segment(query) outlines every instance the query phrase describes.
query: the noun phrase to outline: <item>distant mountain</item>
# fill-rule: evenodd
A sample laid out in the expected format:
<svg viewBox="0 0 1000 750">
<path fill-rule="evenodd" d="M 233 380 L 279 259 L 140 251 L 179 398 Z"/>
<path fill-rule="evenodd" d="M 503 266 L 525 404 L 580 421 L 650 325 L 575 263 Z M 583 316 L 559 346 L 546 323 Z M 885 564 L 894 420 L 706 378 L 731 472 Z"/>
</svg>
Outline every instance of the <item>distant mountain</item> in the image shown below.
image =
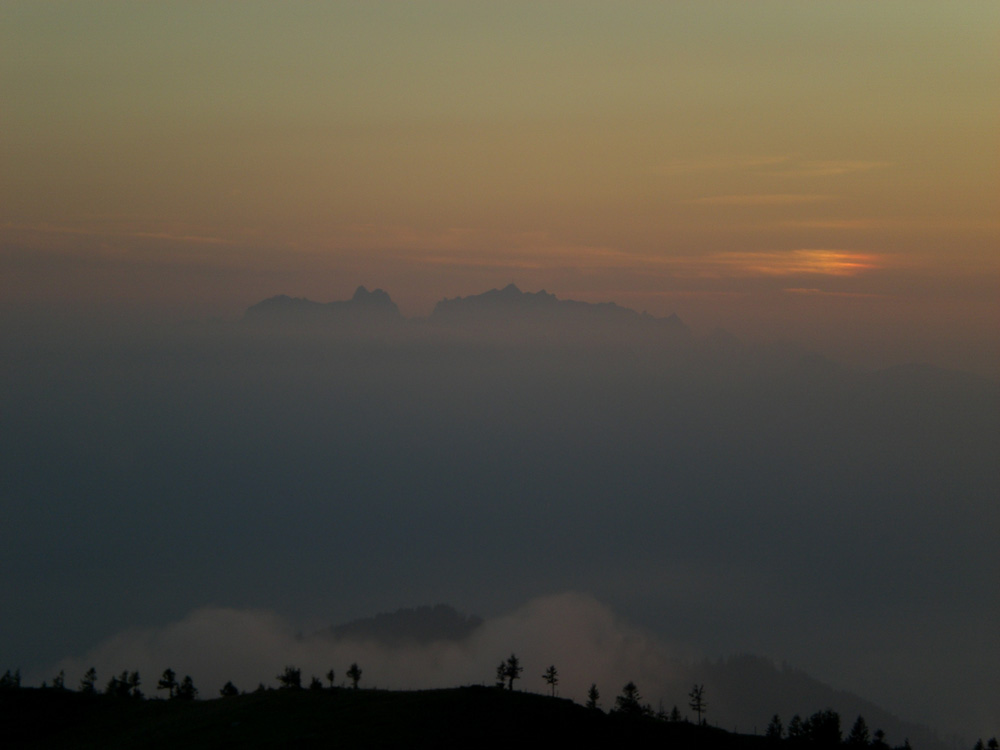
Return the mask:
<svg viewBox="0 0 1000 750">
<path fill-rule="evenodd" d="M 430 317 L 429 322 L 448 325 L 493 326 L 554 326 L 596 330 L 612 328 L 652 331 L 687 337 L 690 333 L 684 323 L 675 314 L 665 318 L 658 318 L 623 307 L 613 302 L 594 303 L 572 300 L 562 300 L 543 290 L 534 293 L 522 291 L 512 283 L 502 289 L 493 289 L 478 295 L 445 299 L 437 303 Z"/>
<path fill-rule="evenodd" d="M 359 286 L 350 300 L 319 303 L 303 298 L 293 298 L 286 295 L 278 295 L 259 302 L 248 308 L 244 316 L 244 322 L 255 324 L 304 325 L 309 326 L 339 324 L 393 323 L 401 321 L 402 317 L 397 306 L 386 292 L 380 289 L 369 291 L 363 286 Z"/>
<path fill-rule="evenodd" d="M 863 716 L 870 730 L 883 729 L 890 745 L 899 746 L 908 738 L 914 747 L 929 750 L 944 750 L 946 744 L 927 726 L 902 720 L 874 703 L 851 692 L 835 689 L 801 671 L 785 665 L 777 666 L 769 659 L 750 655 L 740 655 L 716 661 L 707 661 L 688 667 L 688 682 L 705 683 L 711 702 L 710 713 L 728 729 L 738 728 L 740 732 L 763 731 L 765 723 L 774 714 L 778 714 L 786 727 L 794 714 L 799 714 L 803 720 L 813 713 L 829 707 L 840 713 L 841 727 L 845 738 L 858 715 Z"/>
<path fill-rule="evenodd" d="M 381 613 L 371 617 L 359 619 L 333 627 L 320 634 L 342 639 L 374 641 L 382 645 L 392 646 L 405 645 L 424 645 L 435 642 L 464 640 L 483 624 L 483 620 L 476 616 L 465 616 L 444 603 L 433 606 L 421 606 L 414 609 L 400 609 L 392 613 Z"/>
</svg>

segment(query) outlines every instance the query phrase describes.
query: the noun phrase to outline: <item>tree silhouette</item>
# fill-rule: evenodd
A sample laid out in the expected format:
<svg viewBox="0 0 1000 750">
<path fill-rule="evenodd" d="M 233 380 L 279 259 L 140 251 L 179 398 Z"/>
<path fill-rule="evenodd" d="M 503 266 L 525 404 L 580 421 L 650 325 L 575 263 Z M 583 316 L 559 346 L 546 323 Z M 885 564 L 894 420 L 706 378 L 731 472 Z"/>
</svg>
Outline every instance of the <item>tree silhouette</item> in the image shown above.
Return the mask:
<svg viewBox="0 0 1000 750">
<path fill-rule="evenodd" d="M 168 698 L 175 698 L 178 685 L 176 678 L 176 674 L 171 668 L 166 668 L 163 673 L 157 684 L 157 690 L 168 690 Z"/>
<path fill-rule="evenodd" d="M 546 683 L 550 686 L 553 698 L 555 695 L 556 686 L 559 682 L 557 668 L 553 665 L 551 665 L 542 676 Z"/>
<path fill-rule="evenodd" d="M 641 702 L 641 696 L 634 682 L 630 681 L 623 687 L 621 695 L 617 696 L 615 702 L 615 711 L 622 714 L 629 715 L 641 715 L 645 712 Z"/>
<path fill-rule="evenodd" d="M 678 722 L 682 721 L 682 717 L 677 706 L 675 704 L 670 713 L 669 717 L 669 721 L 674 722 Z"/>
<path fill-rule="evenodd" d="M 139 689 L 140 681 L 138 672 L 133 672 L 123 671 L 120 677 L 113 676 L 108 682 L 105 690 L 105 694 L 110 696 L 124 698 L 129 697 L 140 698 L 144 697 Z"/>
<path fill-rule="evenodd" d="M 287 665 L 282 673 L 277 676 L 281 689 L 297 689 L 301 688 L 301 670 L 290 665 Z"/>
<path fill-rule="evenodd" d="M 889 746 L 885 739 L 885 732 L 880 728 L 874 732 L 871 746 L 877 750 L 886 750 Z"/>
<path fill-rule="evenodd" d="M 595 683 L 592 683 L 588 691 L 586 707 L 590 709 L 597 709 L 600 695 Z"/>
<path fill-rule="evenodd" d="M 765 737 L 771 740 L 780 740 L 783 735 L 783 726 L 780 718 L 778 714 L 775 714 L 772 718 L 765 732 Z"/>
<path fill-rule="evenodd" d="M 331 690 L 334 688 L 335 674 L 334 670 L 331 668 L 325 675 L 326 679 L 329 681 Z"/>
<path fill-rule="evenodd" d="M 992 737 L 987 743 L 988 750 L 996 750 L 1000 749 L 1000 745 L 996 737 Z"/>
<path fill-rule="evenodd" d="M 702 718 L 702 714 L 707 712 L 707 704 L 704 697 L 704 685 L 699 685 L 695 684 L 689 694 L 689 705 L 692 710 L 696 712 L 699 725 L 703 723 Z"/>
<path fill-rule="evenodd" d="M 180 684 L 176 692 L 176 698 L 184 700 L 193 700 L 197 697 L 198 691 L 196 687 L 194 686 L 192 678 L 188 675 L 186 675 Z"/>
<path fill-rule="evenodd" d="M 496 668 L 496 687 L 501 689 L 505 687 L 506 683 L 507 667 L 506 663 L 503 659 Z"/>
<path fill-rule="evenodd" d="M 95 668 L 91 667 L 86 672 L 80 683 L 80 693 L 92 694 L 96 692 L 95 685 L 97 678 L 97 673 Z"/>
<path fill-rule="evenodd" d="M 513 652 L 506 661 L 504 668 L 504 676 L 508 682 L 508 689 L 513 691 L 513 684 L 515 680 L 520 678 L 520 675 L 523 670 L 516 655 Z"/>
<path fill-rule="evenodd" d="M 21 675 L 19 667 L 13 673 L 8 669 L 0 678 L 0 689 L 18 689 L 21 685 Z"/>
<path fill-rule="evenodd" d="M 227 681 L 225 685 L 220 689 L 220 696 L 224 698 L 233 697 L 237 696 L 239 692 L 235 685 L 231 681 Z"/>
<path fill-rule="evenodd" d="M 312 676 L 309 687 L 310 690 L 322 690 L 323 686 L 321 680 L 315 676 Z"/>
<path fill-rule="evenodd" d="M 65 670 L 61 670 L 53 679 L 53 688 L 58 689 L 65 689 Z"/>
<path fill-rule="evenodd" d="M 856 720 L 847 738 L 846 742 L 848 745 L 861 747 L 869 745 L 870 739 L 868 727 L 863 717 L 859 715 Z"/>
<path fill-rule="evenodd" d="M 362 671 L 356 663 L 352 663 L 346 673 L 348 678 L 352 681 L 352 685 L 354 689 L 358 689 L 358 684 L 362 675 Z"/>
<path fill-rule="evenodd" d="M 812 742 L 824 744 L 837 744 L 841 742 L 842 737 L 839 714 L 830 709 L 814 713 L 804 724 L 803 728 L 806 736 Z"/>
<path fill-rule="evenodd" d="M 143 698 L 143 694 L 139 688 L 140 684 L 140 677 L 138 671 L 134 671 L 128 674 L 127 682 L 130 690 L 130 696 L 139 699 Z"/>
<path fill-rule="evenodd" d="M 801 718 L 797 713 L 792 718 L 788 726 L 788 730 L 787 735 L 788 739 L 796 740 L 805 738 L 805 728 Z"/>
</svg>

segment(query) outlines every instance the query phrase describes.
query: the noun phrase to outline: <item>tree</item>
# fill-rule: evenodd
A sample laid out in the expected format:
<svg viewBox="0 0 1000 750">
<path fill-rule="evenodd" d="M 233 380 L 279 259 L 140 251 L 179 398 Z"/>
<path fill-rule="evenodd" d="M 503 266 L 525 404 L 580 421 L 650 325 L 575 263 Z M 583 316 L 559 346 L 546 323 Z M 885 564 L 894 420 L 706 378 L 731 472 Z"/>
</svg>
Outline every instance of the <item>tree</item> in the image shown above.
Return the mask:
<svg viewBox="0 0 1000 750">
<path fill-rule="evenodd" d="M 677 706 L 675 704 L 670 713 L 669 717 L 669 721 L 674 722 L 680 722 L 682 719 L 681 715 Z"/>
<path fill-rule="evenodd" d="M 323 686 L 321 680 L 315 676 L 312 676 L 309 687 L 310 690 L 322 690 Z"/>
<path fill-rule="evenodd" d="M 553 698 L 555 695 L 556 686 L 558 683 L 558 673 L 555 666 L 551 665 L 542 676 L 545 682 L 550 686 Z"/>
<path fill-rule="evenodd" d="M 134 698 L 140 699 L 143 698 L 143 694 L 139 688 L 141 683 L 138 671 L 129 672 L 127 679 L 127 683 L 129 690 L 129 695 Z"/>
<path fill-rule="evenodd" d="M 863 717 L 859 715 L 856 720 L 848 736 L 846 741 L 848 745 L 859 747 L 865 747 L 869 745 L 870 739 L 868 727 Z"/>
<path fill-rule="evenodd" d="M 689 705 L 692 710 L 696 712 L 698 719 L 698 724 L 702 724 L 702 714 L 707 712 L 707 704 L 704 697 L 704 685 L 699 685 L 695 684 L 689 694 Z"/>
<path fill-rule="evenodd" d="M 352 685 L 354 689 L 358 689 L 358 684 L 362 675 L 362 671 L 356 663 L 352 663 L 346 674 L 348 678 L 352 681 Z"/>
<path fill-rule="evenodd" d="M 197 697 L 198 691 L 194 685 L 191 677 L 187 674 L 181 682 L 176 692 L 176 698 L 184 700 L 193 700 Z"/>
<path fill-rule="evenodd" d="M 495 684 L 497 688 L 502 689 L 506 686 L 506 681 L 507 667 L 506 663 L 503 659 L 496 668 L 496 682 Z"/>
<path fill-rule="evenodd" d="M 805 738 L 805 728 L 799 715 L 795 714 L 788 725 L 787 738 L 791 740 L 799 740 Z"/>
<path fill-rule="evenodd" d="M 887 750 L 889 746 L 885 739 L 885 732 L 880 728 L 873 733 L 872 747 L 878 750 Z"/>
<path fill-rule="evenodd" d="M 281 689 L 297 689 L 301 688 L 301 670 L 290 665 L 287 665 L 282 673 L 277 676 Z"/>
<path fill-rule="evenodd" d="M 326 679 L 329 681 L 331 690 L 334 688 L 335 674 L 334 670 L 331 668 L 325 675 Z"/>
<path fill-rule="evenodd" d="M 1000 746 L 996 737 L 992 737 L 987 743 L 988 750 L 998 750 Z"/>
<path fill-rule="evenodd" d="M 508 689 L 513 691 L 513 684 L 515 680 L 520 678 L 520 675 L 523 670 L 516 655 L 512 653 L 504 665 L 504 676 L 508 683 Z"/>
<path fill-rule="evenodd" d="M 805 735 L 812 742 L 823 744 L 837 744 L 841 742 L 842 737 L 839 714 L 831 709 L 814 713 L 804 724 Z"/>
<path fill-rule="evenodd" d="M 237 696 L 239 692 L 235 685 L 231 681 L 227 681 L 225 685 L 220 689 L 220 695 L 224 698 L 233 697 Z"/>
<path fill-rule="evenodd" d="M 0 689 L 18 689 L 21 685 L 21 675 L 19 667 L 13 673 L 8 669 L 0 679 Z"/>
<path fill-rule="evenodd" d="M 783 726 L 778 714 L 775 714 L 768 725 L 765 733 L 765 737 L 770 740 L 778 740 L 782 739 L 783 733 Z"/>
<path fill-rule="evenodd" d="M 96 693 L 95 685 L 97 678 L 97 673 L 95 668 L 91 667 L 86 672 L 80 683 L 80 693 L 91 694 Z"/>
<path fill-rule="evenodd" d="M 53 679 L 53 688 L 58 689 L 65 689 L 65 670 L 61 670 Z"/>
<path fill-rule="evenodd" d="M 168 690 L 168 698 L 174 698 L 176 695 L 178 684 L 176 680 L 176 674 L 171 668 L 166 668 L 163 673 L 157 684 L 157 690 Z"/>
<path fill-rule="evenodd" d="M 586 707 L 590 709 L 597 709 L 599 704 L 598 703 L 600 695 L 595 683 L 593 682 L 588 691 Z"/>
<path fill-rule="evenodd" d="M 616 697 L 615 706 L 615 711 L 622 714 L 637 716 L 642 715 L 646 712 L 641 703 L 641 696 L 634 682 L 630 681 L 623 687 L 621 695 Z"/>
<path fill-rule="evenodd" d="M 124 670 L 119 678 L 114 676 L 108 682 L 105 690 L 105 694 L 110 696 L 123 698 L 130 697 L 142 697 L 142 693 L 138 690 L 139 680 L 139 676 L 137 672 L 130 673 Z"/>
</svg>

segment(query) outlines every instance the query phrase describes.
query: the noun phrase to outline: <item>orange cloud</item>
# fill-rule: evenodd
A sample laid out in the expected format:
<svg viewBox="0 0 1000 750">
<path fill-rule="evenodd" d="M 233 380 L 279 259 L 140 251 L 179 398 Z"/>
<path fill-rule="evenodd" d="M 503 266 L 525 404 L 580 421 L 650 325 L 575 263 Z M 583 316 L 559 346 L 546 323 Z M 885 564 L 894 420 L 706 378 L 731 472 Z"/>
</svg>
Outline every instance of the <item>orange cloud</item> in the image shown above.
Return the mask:
<svg viewBox="0 0 1000 750">
<path fill-rule="evenodd" d="M 805 275 L 852 276 L 881 267 L 884 260 L 874 255 L 841 250 L 819 249 L 800 249 L 787 252 L 770 252 L 724 253 L 709 259 L 741 271 L 746 275 L 784 276 Z"/>
</svg>

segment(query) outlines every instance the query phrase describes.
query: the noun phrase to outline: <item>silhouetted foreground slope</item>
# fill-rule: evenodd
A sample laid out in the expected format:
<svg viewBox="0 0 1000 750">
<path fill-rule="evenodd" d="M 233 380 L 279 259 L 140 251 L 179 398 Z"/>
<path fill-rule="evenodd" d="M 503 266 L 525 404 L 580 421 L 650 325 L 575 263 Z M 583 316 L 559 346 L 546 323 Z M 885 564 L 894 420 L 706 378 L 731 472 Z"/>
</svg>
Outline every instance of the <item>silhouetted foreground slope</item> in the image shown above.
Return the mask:
<svg viewBox="0 0 1000 750">
<path fill-rule="evenodd" d="M 326 690 L 280 690 L 206 701 L 173 701 L 120 699 L 53 690 L 25 689 L 0 696 L 0 711 L 5 747 L 145 748 L 306 747 L 508 748 L 526 743 L 539 743 L 544 747 L 591 747 L 754 748 L 764 746 L 764 738 L 732 734 L 715 728 L 626 717 L 587 709 L 568 700 L 484 687 L 468 687 L 430 691 Z"/>
</svg>

